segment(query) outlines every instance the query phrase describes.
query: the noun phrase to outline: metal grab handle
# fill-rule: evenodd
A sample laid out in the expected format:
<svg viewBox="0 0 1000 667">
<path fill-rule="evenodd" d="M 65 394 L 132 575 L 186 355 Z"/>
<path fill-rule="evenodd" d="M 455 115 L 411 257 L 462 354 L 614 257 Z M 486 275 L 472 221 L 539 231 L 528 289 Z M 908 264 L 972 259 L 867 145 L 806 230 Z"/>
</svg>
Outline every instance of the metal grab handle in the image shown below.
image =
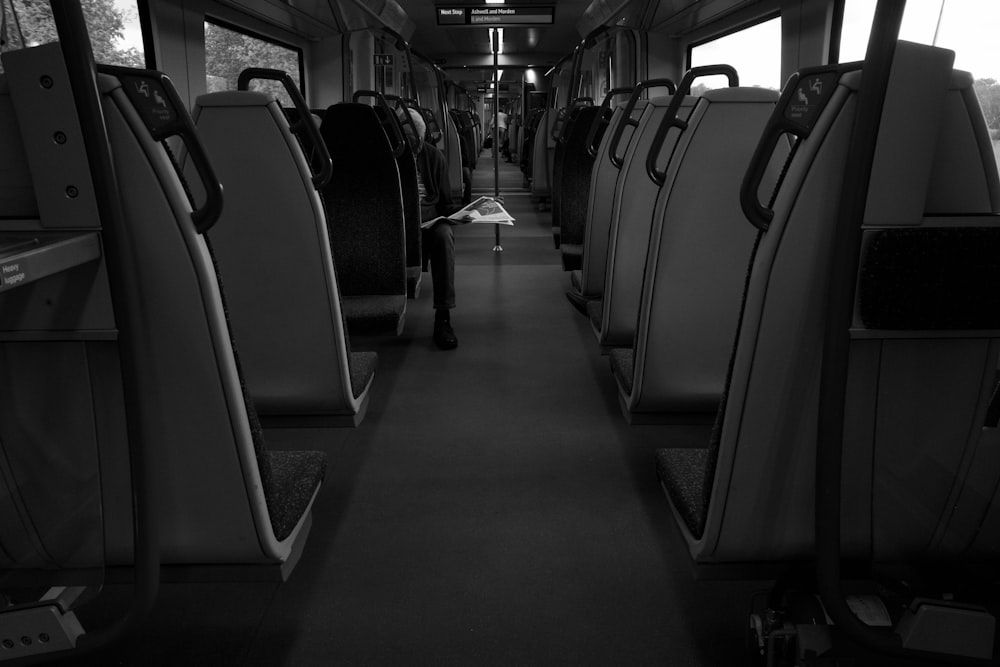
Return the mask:
<svg viewBox="0 0 1000 667">
<path fill-rule="evenodd" d="M 191 117 L 168 77 L 162 72 L 104 65 L 99 65 L 97 71 L 115 76 L 121 83 L 124 93 L 134 107 L 153 140 L 159 142 L 174 136 L 180 137 L 194 165 L 206 193 L 206 200 L 202 206 L 192 211 L 191 218 L 197 232 L 204 235 L 218 220 L 223 209 L 223 196 L 222 187 L 199 139 Z"/>
<path fill-rule="evenodd" d="M 316 124 L 312 118 L 312 114 L 295 82 L 288 73 L 282 70 L 263 68 L 249 68 L 242 71 L 238 77 L 237 90 L 248 91 L 251 79 L 279 81 L 284 87 L 299 115 L 298 121 L 289 126 L 293 133 L 300 136 L 304 130 L 312 151 L 309 162 L 313 185 L 318 189 L 324 187 L 330 180 L 333 174 L 332 159 Z M 313 160 L 320 164 L 318 171 L 313 169 Z"/>
<path fill-rule="evenodd" d="M 632 88 L 625 87 L 611 89 L 605 97 L 601 105 L 600 111 L 595 115 L 588 132 L 585 143 L 588 154 L 592 157 L 596 157 L 599 148 L 599 144 L 601 140 L 612 115 L 610 108 L 610 101 L 614 96 L 632 93 Z"/>
<path fill-rule="evenodd" d="M 779 122 L 775 122 L 775 116 L 772 116 L 755 150 L 741 184 L 740 195 L 740 205 L 749 222 L 762 231 L 767 231 L 775 211 L 759 202 L 758 192 L 769 162 L 778 142 L 784 134 L 789 133 L 799 136 L 796 128 Z"/>
<path fill-rule="evenodd" d="M 764 130 L 748 166 L 741 185 L 740 196 L 741 207 L 749 222 L 762 231 L 766 231 L 774 215 L 774 211 L 759 201 L 758 192 L 777 144 L 783 135 L 790 135 L 800 140 L 809 136 L 820 114 L 833 94 L 841 73 L 853 66 L 824 66 L 804 69 L 792 75 L 788 80 Z M 802 104 L 803 89 L 808 93 L 808 103 Z"/>
<path fill-rule="evenodd" d="M 665 183 L 666 177 L 666 171 L 659 171 L 656 166 L 656 160 L 661 150 L 667 134 L 671 128 L 677 128 L 681 131 L 686 130 L 688 123 L 677 116 L 686 95 L 690 92 L 693 81 L 699 77 L 720 75 L 727 76 L 730 88 L 739 86 L 739 78 L 735 69 L 728 65 L 720 64 L 691 68 L 683 77 L 676 93 L 670 103 L 653 139 L 646 158 L 647 173 L 653 182 L 659 187 Z"/>
<path fill-rule="evenodd" d="M 617 152 L 626 124 L 635 128 L 638 124 L 638 119 L 632 119 L 631 115 L 634 110 L 640 96 L 644 90 L 655 87 L 666 87 L 669 95 L 675 95 L 676 87 L 672 80 L 664 78 L 657 79 L 651 79 L 641 82 L 634 87 L 621 119 L 609 144 L 609 156 L 612 163 L 615 167 L 620 169 L 624 162 L 624 156 L 618 156 Z"/>
<path fill-rule="evenodd" d="M 370 97 L 376 100 L 376 103 L 385 111 L 387 118 L 381 123 L 389 136 L 390 142 L 393 146 L 392 151 L 393 158 L 399 158 L 408 145 L 403 135 L 399 120 L 395 115 L 382 93 L 370 90 L 357 90 L 353 96 L 352 101 L 356 103 L 363 97 Z M 395 138 L 395 144 L 392 143 Z"/>
</svg>

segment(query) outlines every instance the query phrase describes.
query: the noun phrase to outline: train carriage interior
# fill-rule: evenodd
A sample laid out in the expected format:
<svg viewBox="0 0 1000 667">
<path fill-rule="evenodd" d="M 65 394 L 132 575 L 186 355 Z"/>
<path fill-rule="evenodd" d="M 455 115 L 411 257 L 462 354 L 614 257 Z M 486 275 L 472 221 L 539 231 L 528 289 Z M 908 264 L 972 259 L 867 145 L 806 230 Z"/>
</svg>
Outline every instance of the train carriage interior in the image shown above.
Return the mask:
<svg viewBox="0 0 1000 667">
<path fill-rule="evenodd" d="M 548 665 L 672 665 L 698 667 L 834 667 L 1000 664 L 1000 52 L 995 48 L 1000 2 L 978 0 L 0 0 L 0 663 L 88 666 Z"/>
</svg>

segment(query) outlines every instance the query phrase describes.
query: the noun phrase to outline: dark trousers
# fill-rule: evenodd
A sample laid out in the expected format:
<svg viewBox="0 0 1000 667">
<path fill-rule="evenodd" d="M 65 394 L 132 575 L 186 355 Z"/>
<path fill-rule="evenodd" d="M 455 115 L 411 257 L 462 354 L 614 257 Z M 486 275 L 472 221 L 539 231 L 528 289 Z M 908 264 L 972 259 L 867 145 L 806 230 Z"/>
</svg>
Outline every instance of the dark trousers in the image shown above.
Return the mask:
<svg viewBox="0 0 1000 667">
<path fill-rule="evenodd" d="M 454 264 L 454 234 L 452 225 L 442 222 L 422 231 L 422 244 L 423 264 L 425 271 L 429 262 L 432 279 L 434 309 L 450 309 L 455 307 Z"/>
</svg>

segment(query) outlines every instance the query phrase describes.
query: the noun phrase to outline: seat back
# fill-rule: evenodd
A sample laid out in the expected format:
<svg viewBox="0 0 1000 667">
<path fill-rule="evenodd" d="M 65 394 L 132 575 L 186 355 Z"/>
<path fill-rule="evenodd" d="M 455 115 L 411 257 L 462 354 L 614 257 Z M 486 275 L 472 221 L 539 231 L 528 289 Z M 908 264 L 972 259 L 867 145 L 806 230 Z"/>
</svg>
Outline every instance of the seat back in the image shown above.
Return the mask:
<svg viewBox="0 0 1000 667">
<path fill-rule="evenodd" d="M 385 102 L 376 95 L 377 103 L 373 107 L 388 138 L 396 163 L 402 198 L 404 227 L 406 246 L 407 290 L 408 296 L 412 297 L 419 286 L 421 259 L 420 199 L 418 187 L 416 162 L 411 148 L 406 140 L 404 131 L 398 116 Z"/>
<path fill-rule="evenodd" d="M 748 262 L 756 235 L 740 209 L 739 188 L 761 133 L 771 115 L 778 93 L 760 88 L 724 88 L 707 92 L 696 104 L 690 116 L 688 129 L 681 133 L 656 203 L 643 272 L 639 276 L 640 285 L 631 378 L 618 378 L 626 414 L 632 420 L 659 415 L 667 417 L 716 412 L 725 383 L 727 365 L 733 343 Z M 775 183 L 782 159 L 771 160 L 772 172 L 768 182 Z"/>
<path fill-rule="evenodd" d="M 471 112 L 467 110 L 451 110 L 450 112 L 460 138 L 460 142 L 463 150 L 463 163 L 471 169 L 476 168 L 478 153 L 478 146 L 474 121 Z"/>
<path fill-rule="evenodd" d="M 643 108 L 634 132 L 634 137 L 625 152 L 616 188 L 608 233 L 608 244 L 602 301 L 599 320 L 595 309 L 592 325 L 601 346 L 616 347 L 632 345 L 638 314 L 644 264 L 659 186 L 651 180 L 647 172 L 646 159 L 673 97 L 651 98 Z M 669 160 L 679 133 L 671 131 L 660 152 L 662 161 Z M 687 118 L 695 98 L 684 99 L 678 111 L 678 118 Z M 698 130 L 690 126 L 688 132 Z M 711 121 L 715 118 L 711 115 L 706 118 Z"/>
<path fill-rule="evenodd" d="M 342 416 L 353 422 L 364 414 L 374 360 L 352 355 L 344 324 L 325 211 L 319 194 L 312 184 L 305 156 L 272 96 L 251 92 L 219 92 L 198 97 L 192 114 L 205 149 L 225 190 L 227 204 L 210 236 L 219 270 L 226 284 L 230 320 L 240 345 L 241 361 L 249 391 L 261 416 Z"/>
<path fill-rule="evenodd" d="M 990 147 L 966 141 L 963 172 L 984 171 L 982 192 L 948 218 L 925 217 L 927 201 L 944 201 L 945 184 L 931 184 L 938 154 L 955 155 L 955 133 L 982 137 L 981 112 L 967 109 L 972 97 L 953 85 L 952 52 L 901 42 L 897 46 L 880 123 L 865 219 L 847 382 L 843 466 L 852 474 L 843 478 L 842 539 L 845 556 L 892 560 L 995 553 L 997 532 L 987 535 L 980 530 L 991 500 L 960 507 L 957 502 L 984 481 L 971 466 L 987 454 L 982 446 L 1000 347 L 999 304 L 983 286 L 1000 278 L 997 216 L 965 214 L 996 210 L 996 168 L 985 159 Z M 697 504 L 681 501 L 678 488 L 672 494 L 694 557 L 700 562 L 782 560 L 810 557 L 813 548 L 815 448 L 827 283 L 834 257 L 831 248 L 856 101 L 859 72 L 811 70 L 790 82 L 775 112 L 775 123 L 796 115 L 795 99 L 821 88 L 820 111 L 805 115 L 807 128 L 792 155 L 752 260 L 727 389 Z M 751 219 L 760 222 L 759 212 L 750 210 Z M 986 475 L 996 479 L 996 465 Z M 966 106 L 959 114 L 946 110 Z"/>
<path fill-rule="evenodd" d="M 515 115 L 512 120 L 508 132 L 508 142 L 511 155 L 511 161 L 515 162 L 519 159 L 521 142 L 522 128 L 521 119 L 519 115 Z"/>
<path fill-rule="evenodd" d="M 568 131 L 574 106 L 560 108 L 555 114 L 555 120 L 552 129 L 553 148 L 548 172 L 549 180 L 549 194 L 551 205 L 551 221 L 556 247 L 559 248 L 561 241 L 562 193 L 563 164 L 565 152 L 564 133 Z"/>
<path fill-rule="evenodd" d="M 447 160 L 448 172 L 448 179 L 451 189 L 451 196 L 454 201 L 460 201 L 462 197 L 464 188 L 463 175 L 463 155 L 459 132 L 456 123 L 448 110 L 442 112 L 442 122 L 445 145 L 443 152 Z"/>
<path fill-rule="evenodd" d="M 552 129 L 555 122 L 557 113 L 552 109 L 546 109 L 539 117 L 538 124 L 534 135 L 531 174 L 531 194 L 536 197 L 546 198 L 551 196 L 552 171 L 554 159 L 555 141 L 552 137 Z"/>
<path fill-rule="evenodd" d="M 160 100 L 191 150 L 197 145 L 192 123 L 167 79 L 156 73 L 113 68 L 99 78 L 105 119 L 126 225 L 106 232 L 116 236 L 112 247 L 122 249 L 121 263 L 130 278 L 119 317 L 129 317 L 131 332 L 143 349 L 136 372 L 145 382 L 138 398 L 147 450 L 157 459 L 159 493 L 159 545 L 164 563 L 233 564 L 279 563 L 288 560 L 309 529 L 311 503 L 322 475 L 322 454 L 267 451 L 252 402 L 244 389 L 220 286 L 208 245 L 195 226 L 210 224 L 212 215 L 203 207 L 195 211 L 164 141 L 162 118 L 148 100 Z M 192 155 L 209 193 L 216 189 L 203 153 Z M 299 486 L 299 491 L 290 495 L 287 490 Z"/>
<path fill-rule="evenodd" d="M 402 195 L 398 169 L 389 140 L 373 108 L 364 104 L 344 102 L 327 108 L 320 130 L 334 162 L 334 175 L 322 191 L 330 224 L 330 234 L 341 292 L 344 297 L 397 297 L 406 295 L 406 251 Z M 389 326 L 394 329 L 402 315 L 401 311 Z"/>
<path fill-rule="evenodd" d="M 587 142 L 591 126 L 595 119 L 602 111 L 602 107 L 590 105 L 573 107 L 562 138 L 563 149 L 562 177 L 560 184 L 561 217 L 560 219 L 561 249 L 564 270 L 572 270 L 580 267 L 592 170 L 595 157 L 589 150 Z"/>
<path fill-rule="evenodd" d="M 603 294 L 609 232 L 617 184 L 621 169 L 621 163 L 610 159 L 610 148 L 617 126 L 621 122 L 625 107 L 624 103 L 614 109 L 599 145 L 593 168 L 585 223 L 580 278 L 580 295 L 586 299 L 596 299 Z M 635 134 L 635 126 L 628 125 L 618 142 L 623 152 L 628 150 L 628 146 Z M 636 103 L 634 115 L 639 118 L 646 104 L 645 99 Z"/>
</svg>

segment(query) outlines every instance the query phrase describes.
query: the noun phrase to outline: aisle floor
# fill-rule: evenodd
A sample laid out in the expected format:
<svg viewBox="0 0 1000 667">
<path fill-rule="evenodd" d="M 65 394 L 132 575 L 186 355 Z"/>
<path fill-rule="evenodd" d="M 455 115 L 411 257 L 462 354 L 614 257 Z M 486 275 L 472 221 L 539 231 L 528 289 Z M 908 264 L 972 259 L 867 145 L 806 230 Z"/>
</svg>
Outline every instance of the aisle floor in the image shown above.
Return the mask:
<svg viewBox="0 0 1000 667">
<path fill-rule="evenodd" d="M 743 630 L 752 592 L 765 586 L 760 582 L 696 582 L 684 545 L 655 477 L 652 452 L 663 445 L 702 446 L 705 430 L 627 425 L 620 413 L 607 359 L 601 356 L 588 324 L 563 296 L 569 282 L 552 243 L 549 212 L 538 212 L 513 164 L 501 163 L 505 204 L 517 223 L 501 229 L 502 252 L 496 252 L 493 225 L 468 225 L 456 229 L 458 305 L 452 317 L 460 345 L 447 353 L 433 347 L 430 274 L 418 298 L 410 302 L 402 336 L 355 339 L 355 348 L 378 350 L 380 361 L 368 415 L 357 429 L 269 431 L 270 446 L 321 449 L 328 453 L 329 471 L 314 508 L 314 524 L 301 561 L 287 583 L 164 584 L 155 611 L 142 630 L 95 659 L 93 665 L 239 665 L 311 667 L 317 665 L 654 665 L 714 667 L 743 664 Z M 476 193 L 492 192 L 492 162 L 484 151 L 474 183 Z M 123 601 L 128 592 L 111 586 L 107 599 Z"/>
</svg>

